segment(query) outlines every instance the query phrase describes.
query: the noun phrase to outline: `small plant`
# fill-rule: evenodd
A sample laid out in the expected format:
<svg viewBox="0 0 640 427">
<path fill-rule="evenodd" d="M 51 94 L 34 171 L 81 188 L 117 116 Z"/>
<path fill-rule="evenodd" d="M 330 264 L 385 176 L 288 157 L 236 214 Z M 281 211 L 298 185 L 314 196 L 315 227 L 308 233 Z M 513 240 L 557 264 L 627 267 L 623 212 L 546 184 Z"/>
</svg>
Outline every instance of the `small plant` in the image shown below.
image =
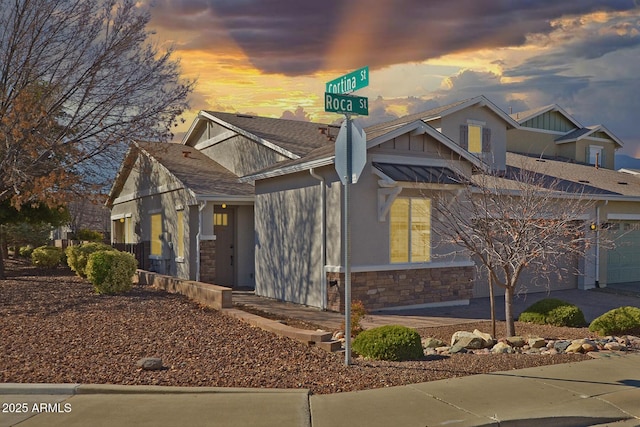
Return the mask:
<svg viewBox="0 0 640 427">
<path fill-rule="evenodd" d="M 50 246 L 42 246 L 32 250 L 31 259 L 34 266 L 45 268 L 55 268 L 62 262 L 63 252 L 61 248 Z"/>
<path fill-rule="evenodd" d="M 359 354 L 370 359 L 395 361 L 414 360 L 420 359 L 424 356 L 420 335 L 414 330 L 407 327 L 396 325 L 388 325 L 363 331 L 353 340 L 353 349 Z"/>
<path fill-rule="evenodd" d="M 26 245 L 28 246 L 21 246 L 18 251 L 19 256 L 25 258 L 30 258 L 32 253 L 34 249 L 31 245 Z"/>
<path fill-rule="evenodd" d="M 367 313 L 363 303 L 358 300 L 354 300 L 351 305 L 351 316 L 350 314 L 351 322 L 351 336 L 354 337 L 356 336 L 364 330 L 361 324 L 361 320 L 364 318 Z M 346 327 L 343 319 L 341 326 L 343 332 Z"/>
<path fill-rule="evenodd" d="M 89 256 L 94 252 L 108 250 L 115 250 L 108 245 L 101 243 L 91 242 L 76 246 L 69 246 L 65 252 L 67 256 L 67 262 L 70 268 L 80 277 L 87 277 L 86 271 L 85 271 Z"/>
<path fill-rule="evenodd" d="M 518 320 L 522 322 L 526 322 L 538 324 L 544 324 L 556 326 L 581 327 L 586 326 L 586 321 L 583 313 L 577 306 L 561 300 L 552 298 L 545 298 L 533 304 L 520 314 Z"/>
<path fill-rule="evenodd" d="M 96 292 L 100 294 L 111 294 L 128 292 L 132 287 L 133 284 L 132 279 L 136 271 L 137 266 L 137 262 L 134 256 L 128 253 L 112 250 L 96 251 L 90 255 L 86 267 L 87 277 L 93 285 Z"/>
<path fill-rule="evenodd" d="M 624 306 L 609 311 L 593 320 L 589 326 L 589 331 L 597 333 L 602 336 L 640 331 L 640 308 L 629 306 Z"/>
</svg>

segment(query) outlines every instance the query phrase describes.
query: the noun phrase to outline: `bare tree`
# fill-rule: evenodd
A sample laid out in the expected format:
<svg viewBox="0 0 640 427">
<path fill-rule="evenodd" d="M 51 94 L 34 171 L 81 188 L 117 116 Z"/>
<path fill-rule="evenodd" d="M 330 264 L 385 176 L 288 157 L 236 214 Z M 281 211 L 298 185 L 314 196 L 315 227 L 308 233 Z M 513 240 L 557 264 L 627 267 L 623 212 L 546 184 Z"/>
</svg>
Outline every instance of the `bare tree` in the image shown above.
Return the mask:
<svg viewBox="0 0 640 427">
<path fill-rule="evenodd" d="M 459 180 L 465 183 L 457 193 L 443 193 L 434 200 L 433 207 L 438 219 L 432 224 L 443 243 L 456 247 L 467 256 L 471 256 L 487 274 L 490 286 L 494 285 L 504 288 L 507 335 L 515 335 L 515 326 L 513 312 L 513 298 L 524 272 L 548 285 L 551 280 L 560 280 L 568 275 L 578 274 L 576 270 L 566 266 L 568 259 L 585 256 L 593 238 L 588 232 L 587 216 L 595 202 L 586 194 L 584 186 L 556 179 L 540 170 L 536 171 L 528 170 L 523 167 L 509 167 L 504 176 L 481 173 Z"/>
<path fill-rule="evenodd" d="M 6 0 L 0 9 L 0 200 L 10 200 L 15 207 L 38 200 L 56 204 L 62 196 L 84 184 L 104 185 L 111 179 L 127 143 L 132 140 L 165 141 L 171 137 L 171 129 L 179 115 L 188 107 L 186 99 L 193 89 L 193 82 L 181 80 L 178 61 L 172 58 L 172 50 L 162 51 L 150 41 L 151 32 L 147 28 L 150 18 L 149 12 L 131 0 Z"/>
</svg>

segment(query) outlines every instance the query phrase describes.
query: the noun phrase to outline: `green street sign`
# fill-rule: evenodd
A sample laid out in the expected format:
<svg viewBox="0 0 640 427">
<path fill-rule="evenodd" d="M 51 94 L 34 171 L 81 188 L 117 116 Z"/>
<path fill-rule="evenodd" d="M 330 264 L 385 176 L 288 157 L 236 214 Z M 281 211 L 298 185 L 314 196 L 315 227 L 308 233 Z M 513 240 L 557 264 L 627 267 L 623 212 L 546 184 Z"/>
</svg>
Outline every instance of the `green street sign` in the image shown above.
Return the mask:
<svg viewBox="0 0 640 427">
<path fill-rule="evenodd" d="M 366 66 L 359 69 L 326 83 L 326 93 L 343 94 L 347 94 L 362 88 L 368 86 L 369 82 L 369 67 Z"/>
<path fill-rule="evenodd" d="M 355 96 L 338 94 L 325 92 L 325 112 L 333 112 L 343 114 L 350 114 L 368 116 L 368 98 Z"/>
</svg>

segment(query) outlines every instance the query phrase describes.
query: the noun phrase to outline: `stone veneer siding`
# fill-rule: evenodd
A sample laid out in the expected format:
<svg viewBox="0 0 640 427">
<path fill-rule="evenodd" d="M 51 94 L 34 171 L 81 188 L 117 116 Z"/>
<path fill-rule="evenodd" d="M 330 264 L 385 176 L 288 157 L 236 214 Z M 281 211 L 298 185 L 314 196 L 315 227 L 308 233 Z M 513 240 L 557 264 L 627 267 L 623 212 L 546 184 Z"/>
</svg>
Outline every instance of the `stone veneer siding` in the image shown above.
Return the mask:
<svg viewBox="0 0 640 427">
<path fill-rule="evenodd" d="M 216 240 L 202 240 L 200 243 L 200 282 L 215 284 L 216 282 Z"/>
<path fill-rule="evenodd" d="M 389 307 L 434 303 L 471 299 L 473 292 L 474 267 L 464 267 L 438 268 L 362 272 L 351 272 L 351 291 L 352 301 L 360 300 L 368 311 Z M 344 312 L 344 273 L 335 273 L 329 272 L 327 276 L 327 284 L 337 280 L 337 285 L 328 287 L 328 310 Z"/>
</svg>

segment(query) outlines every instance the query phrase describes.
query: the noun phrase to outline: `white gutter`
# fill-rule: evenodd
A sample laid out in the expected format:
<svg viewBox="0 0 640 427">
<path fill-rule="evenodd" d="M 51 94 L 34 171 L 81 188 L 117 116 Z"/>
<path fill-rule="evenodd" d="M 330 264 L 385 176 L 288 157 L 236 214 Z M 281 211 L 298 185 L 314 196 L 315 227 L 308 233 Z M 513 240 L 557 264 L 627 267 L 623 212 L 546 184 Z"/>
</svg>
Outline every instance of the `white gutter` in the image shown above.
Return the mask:
<svg viewBox="0 0 640 427">
<path fill-rule="evenodd" d="M 196 236 L 196 243 L 197 247 L 196 249 L 197 253 L 196 262 L 196 281 L 200 281 L 201 259 L 201 250 L 200 246 L 201 241 L 203 217 L 202 213 L 206 205 L 206 201 L 199 201 L 198 208 L 198 215 L 199 221 L 198 228 L 198 232 Z"/>
<path fill-rule="evenodd" d="M 312 177 L 320 181 L 321 212 L 321 276 L 320 278 L 322 298 L 321 303 L 321 309 L 326 310 L 328 305 L 326 268 L 326 242 L 327 238 L 326 227 L 326 185 L 325 178 L 315 172 L 314 168 L 310 168 L 309 171 Z"/>
</svg>

